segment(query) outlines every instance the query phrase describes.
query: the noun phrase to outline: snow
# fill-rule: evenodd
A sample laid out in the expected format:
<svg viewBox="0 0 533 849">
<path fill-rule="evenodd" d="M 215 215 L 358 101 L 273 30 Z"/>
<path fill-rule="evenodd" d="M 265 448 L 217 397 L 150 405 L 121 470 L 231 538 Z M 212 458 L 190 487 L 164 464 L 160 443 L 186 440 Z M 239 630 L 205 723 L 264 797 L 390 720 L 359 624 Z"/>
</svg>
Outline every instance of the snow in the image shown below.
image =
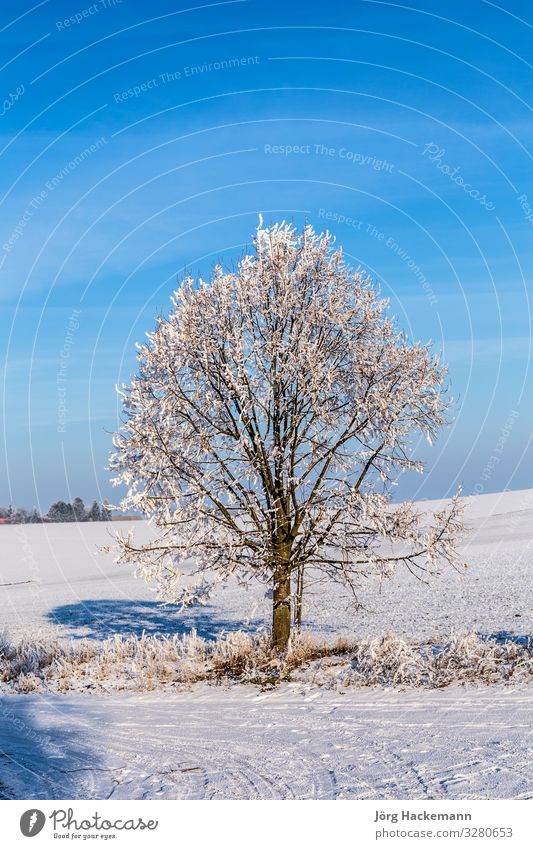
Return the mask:
<svg viewBox="0 0 533 849">
<path fill-rule="evenodd" d="M 262 693 L 254 686 L 217 687 L 198 684 L 186 692 L 48 695 L 8 695 L 0 699 L 0 751 L 3 755 L 0 797 L 11 798 L 432 798 L 529 798 L 533 796 L 532 687 L 488 686 L 449 687 L 441 691 L 348 688 L 337 693 L 299 682 Z M 112 634 L 185 633 L 195 626 L 205 638 L 240 627 L 253 631 L 268 624 L 268 604 L 260 587 L 249 593 L 235 585 L 218 590 L 208 606 L 180 613 L 160 606 L 150 589 L 96 548 L 109 542 L 109 533 L 120 526 L 146 541 L 151 531 L 144 522 L 14 526 L 1 526 L 2 555 L 1 585 L 2 619 L 12 638 L 101 639 Z M 314 596 L 305 616 L 309 628 L 316 634 L 378 636 L 392 630 L 411 639 L 442 641 L 465 630 L 523 640 L 533 634 L 531 587 L 533 568 L 533 490 L 478 496 L 467 500 L 468 533 L 462 554 L 471 566 L 463 575 L 448 569 L 425 585 L 403 571 L 381 586 L 367 580 L 361 587 L 362 610 L 355 611 L 340 591 L 318 588 L 327 609 L 321 612 Z M 427 502 L 420 507 L 435 510 L 440 504 Z"/>
<path fill-rule="evenodd" d="M 235 687 L 228 690 L 203 686 L 188 693 L 113 697 L 57 696 L 53 697 L 15 696 L 4 701 L 4 721 L 14 714 L 21 724 L 8 723 L 2 770 L 3 796 L 19 798 L 178 799 L 430 799 L 533 798 L 533 783 L 531 741 L 531 691 L 497 687 L 399 693 L 360 689 L 341 696 L 324 691 L 299 692 L 286 686 L 274 692 L 259 693 L 253 688 Z"/>
<path fill-rule="evenodd" d="M 208 605 L 179 613 L 173 608 L 161 608 L 153 591 L 123 566 L 117 566 L 110 555 L 98 553 L 98 547 L 109 543 L 112 530 L 133 531 L 140 542 L 150 539 L 150 530 L 146 522 L 120 522 L 109 525 L 100 523 L 6 526 L 0 528 L 3 555 L 0 584 L 20 584 L 0 587 L 4 624 L 13 639 L 28 636 L 64 638 L 88 636 L 97 639 L 116 633 L 183 633 L 195 626 L 201 636 L 211 637 L 227 629 L 268 627 L 270 610 L 261 585 L 248 592 L 234 583 L 218 589 Z M 449 567 L 425 585 L 401 568 L 393 579 L 380 584 L 374 579 L 363 580 L 359 597 L 364 609 L 356 611 L 350 599 L 337 588 L 309 588 L 306 624 L 315 633 L 378 636 L 387 631 L 422 640 L 445 640 L 451 633 L 472 630 L 488 635 L 503 632 L 519 635 L 533 634 L 533 613 L 530 590 L 533 567 L 533 490 L 478 496 L 467 500 L 466 521 L 470 528 L 462 554 L 471 567 L 462 575 Z M 442 502 L 421 502 L 422 509 L 439 509 Z"/>
</svg>

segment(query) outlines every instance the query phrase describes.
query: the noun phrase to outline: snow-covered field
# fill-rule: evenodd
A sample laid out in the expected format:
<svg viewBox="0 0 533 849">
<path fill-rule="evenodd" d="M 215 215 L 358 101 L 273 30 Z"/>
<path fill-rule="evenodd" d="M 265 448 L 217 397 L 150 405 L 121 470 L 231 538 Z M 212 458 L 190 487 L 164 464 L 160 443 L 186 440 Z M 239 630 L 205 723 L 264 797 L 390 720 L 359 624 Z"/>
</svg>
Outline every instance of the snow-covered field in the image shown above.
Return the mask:
<svg viewBox="0 0 533 849">
<path fill-rule="evenodd" d="M 0 528 L 2 559 L 0 585 L 2 624 L 13 638 L 34 636 L 102 638 L 117 633 L 181 633 L 195 626 L 199 634 L 210 638 L 224 630 L 242 627 L 254 630 L 269 621 L 269 601 L 265 601 L 263 588 L 247 591 L 234 585 L 220 589 L 209 605 L 180 614 L 170 608 L 162 609 L 153 591 L 124 568 L 114 564 L 112 557 L 97 552 L 98 547 L 110 543 L 112 530 L 134 530 L 137 539 L 149 539 L 149 527 L 143 522 L 107 524 L 99 523 L 4 526 Z M 416 639 L 445 639 L 454 631 L 475 630 L 488 635 L 504 631 L 520 635 L 533 635 L 533 606 L 531 602 L 531 583 L 533 575 L 533 490 L 474 497 L 467 500 L 466 520 L 470 528 L 463 554 L 471 567 L 462 575 L 449 568 L 425 586 L 404 570 L 380 586 L 373 578 L 362 583 L 360 597 L 364 609 L 355 610 L 349 598 L 336 589 L 321 587 L 309 597 L 306 626 L 317 633 L 380 635 L 388 630 Z M 421 504 L 431 510 L 441 505 L 436 501 Z"/>
<path fill-rule="evenodd" d="M 221 687 L 198 685 L 187 692 L 99 695 L 4 695 L 0 704 L 0 757 L 2 761 L 0 795 L 9 798 L 334 798 L 533 798 L 533 754 L 531 750 L 533 688 L 483 685 L 438 691 L 416 690 L 349 689 L 341 693 L 288 683 L 269 693 L 250 686 Z M 182 633 L 194 626 L 206 638 L 236 628 L 255 630 L 268 622 L 268 605 L 259 589 L 249 594 L 234 585 L 221 590 L 208 607 L 181 613 L 159 607 L 152 591 L 95 549 L 109 541 L 110 525 L 82 524 L 0 527 L 2 623 L 13 639 L 37 637 L 104 639 L 112 634 Z M 441 641 L 464 630 L 525 641 L 533 634 L 533 490 L 472 498 L 468 501 L 467 520 L 470 527 L 463 554 L 471 566 L 463 576 L 448 570 L 426 587 L 404 571 L 380 587 L 368 581 L 361 587 L 362 610 L 354 611 L 336 590 L 311 599 L 306 618 L 309 629 L 322 634 L 380 635 L 390 630 L 412 639 Z M 150 533 L 144 523 L 127 523 L 141 537 Z"/>
</svg>

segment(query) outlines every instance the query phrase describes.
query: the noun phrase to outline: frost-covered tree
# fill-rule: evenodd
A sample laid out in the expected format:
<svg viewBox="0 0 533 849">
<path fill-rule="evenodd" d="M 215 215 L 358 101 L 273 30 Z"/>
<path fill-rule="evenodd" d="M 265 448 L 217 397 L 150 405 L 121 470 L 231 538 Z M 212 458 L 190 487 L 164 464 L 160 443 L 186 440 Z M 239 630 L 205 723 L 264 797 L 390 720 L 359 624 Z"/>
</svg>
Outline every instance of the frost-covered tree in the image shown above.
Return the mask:
<svg viewBox="0 0 533 849">
<path fill-rule="evenodd" d="M 11 517 L 11 522 L 14 524 L 24 524 L 29 522 L 29 518 L 30 514 L 28 510 L 22 507 L 19 507 L 12 510 Z"/>
<path fill-rule="evenodd" d="M 87 517 L 88 521 L 101 521 L 101 514 L 100 507 L 97 501 L 94 499 L 87 513 Z"/>
<path fill-rule="evenodd" d="M 85 507 L 83 500 L 79 497 L 75 497 L 72 503 L 72 507 L 74 515 L 74 520 L 78 522 L 87 521 L 87 515 Z"/>
<path fill-rule="evenodd" d="M 51 521 L 58 522 L 70 522 L 75 520 L 73 508 L 71 504 L 60 500 L 51 505 L 47 514 L 47 518 Z"/>
<path fill-rule="evenodd" d="M 355 593 L 361 574 L 388 576 L 401 563 L 420 576 L 441 561 L 456 562 L 456 539 L 462 528 L 458 498 L 434 517 L 420 516 L 412 503 L 392 504 L 390 488 L 399 472 L 423 468 L 411 455 L 411 437 L 419 432 L 431 439 L 443 424 L 447 405 L 444 393 L 445 370 L 424 345 L 410 342 L 387 315 L 387 303 L 379 298 L 364 275 L 348 267 L 329 233 L 318 235 L 308 225 L 301 234 L 284 223 L 256 230 L 253 253 L 243 258 L 233 272 L 215 267 L 210 281 L 186 279 L 173 297 L 169 318 L 161 317 L 138 354 L 139 374 L 122 390 L 125 418 L 111 461 L 116 483 L 130 488 L 121 508 L 142 510 L 160 532 L 150 544 L 135 546 L 132 535 L 119 536 L 119 562 L 135 563 L 147 581 L 156 583 L 163 598 L 178 603 L 205 602 L 216 584 L 234 575 L 247 584 L 254 577 L 270 585 L 273 602 L 272 634 L 274 647 L 285 649 L 290 635 L 292 586 L 304 568 Z M 184 563 L 191 558 L 195 564 L 192 580 Z"/>
<path fill-rule="evenodd" d="M 102 521 L 108 522 L 112 521 L 112 511 L 110 506 L 108 502 L 105 500 L 101 507 L 100 517 Z"/>
<path fill-rule="evenodd" d="M 11 506 L 8 508 L 4 507 L 0 507 L 0 519 L 7 519 L 10 523 L 15 524 L 36 523 L 42 521 L 42 517 L 35 507 L 30 511 L 25 508 L 14 508 Z"/>
</svg>

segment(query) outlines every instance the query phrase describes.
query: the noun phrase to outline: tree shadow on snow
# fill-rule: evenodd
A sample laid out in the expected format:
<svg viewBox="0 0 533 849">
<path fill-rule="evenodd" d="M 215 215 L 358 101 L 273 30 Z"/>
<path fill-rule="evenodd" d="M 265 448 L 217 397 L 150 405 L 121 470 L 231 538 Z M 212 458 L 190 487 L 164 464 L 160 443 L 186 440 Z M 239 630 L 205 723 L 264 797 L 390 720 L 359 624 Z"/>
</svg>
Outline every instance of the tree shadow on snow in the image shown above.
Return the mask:
<svg viewBox="0 0 533 849">
<path fill-rule="evenodd" d="M 87 720 L 84 705 L 60 697 L 53 699 L 41 694 L 24 694 L 0 697 L 0 761 L 2 765 L 2 774 L 0 784 L 0 800 L 19 799 L 65 799 L 106 798 L 114 787 L 111 771 L 103 766 L 101 759 L 102 752 L 95 751 L 84 732 Z"/>
<path fill-rule="evenodd" d="M 519 635 L 506 630 L 501 630 L 496 632 L 488 634 L 479 634 L 479 636 L 482 640 L 489 641 L 493 641 L 500 644 L 507 642 L 512 642 L 530 649 L 533 644 L 533 635 Z"/>
<path fill-rule="evenodd" d="M 154 601 L 103 599 L 101 600 L 87 600 L 58 606 L 48 611 L 47 618 L 55 624 L 69 629 L 69 636 L 76 639 L 86 638 L 100 640 L 117 634 L 140 637 L 143 632 L 149 635 L 183 636 L 195 629 L 200 637 L 213 640 L 223 632 L 242 630 L 251 633 L 257 632 L 264 622 L 258 619 L 250 620 L 229 619 L 219 618 L 212 606 L 190 608 L 180 612 L 176 607 L 166 606 Z"/>
</svg>

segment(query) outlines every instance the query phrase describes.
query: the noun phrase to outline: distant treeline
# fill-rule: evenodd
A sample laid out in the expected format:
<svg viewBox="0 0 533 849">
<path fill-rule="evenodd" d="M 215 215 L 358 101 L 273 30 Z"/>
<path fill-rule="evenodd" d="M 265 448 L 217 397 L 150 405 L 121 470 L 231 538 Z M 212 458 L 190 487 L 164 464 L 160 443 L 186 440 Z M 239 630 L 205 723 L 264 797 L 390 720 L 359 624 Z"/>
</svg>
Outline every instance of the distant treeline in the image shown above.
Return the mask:
<svg viewBox="0 0 533 849">
<path fill-rule="evenodd" d="M 107 503 L 101 504 L 94 499 L 90 507 L 86 508 L 82 499 L 77 496 L 72 503 L 58 501 L 51 505 L 47 513 L 43 515 L 35 507 L 30 510 L 24 508 L 0 507 L 0 524 L 16 524 L 54 522 L 112 521 L 111 509 Z"/>
</svg>

